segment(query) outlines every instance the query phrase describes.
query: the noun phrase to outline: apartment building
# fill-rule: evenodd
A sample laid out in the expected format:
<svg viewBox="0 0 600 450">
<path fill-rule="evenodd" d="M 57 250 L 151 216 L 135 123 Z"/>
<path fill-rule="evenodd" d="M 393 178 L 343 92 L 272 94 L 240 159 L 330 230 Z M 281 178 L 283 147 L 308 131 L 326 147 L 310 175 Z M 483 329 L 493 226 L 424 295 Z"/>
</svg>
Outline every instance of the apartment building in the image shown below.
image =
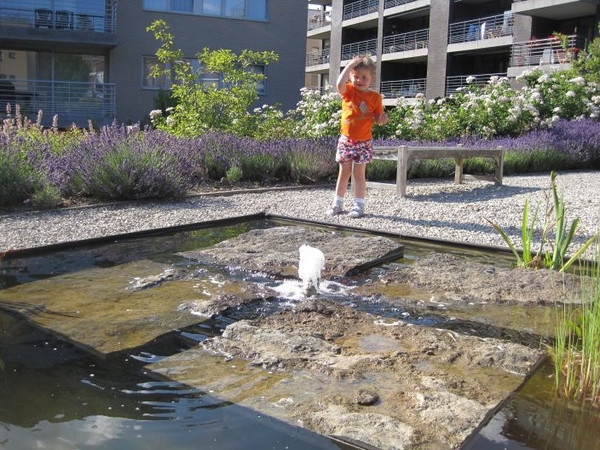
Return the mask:
<svg viewBox="0 0 600 450">
<path fill-rule="evenodd" d="M 89 118 L 97 125 L 109 124 L 115 119 L 122 124 L 139 122 L 153 108 L 155 96 L 161 88 L 168 88 L 168 80 L 151 78 L 150 69 L 157 61 L 155 54 L 159 44 L 146 29 L 155 19 L 165 19 L 175 39 L 175 44 L 194 64 L 196 54 L 206 47 L 213 49 L 227 48 L 237 53 L 245 49 L 277 52 L 280 60 L 266 67 L 258 66 L 251 69 L 266 73 L 267 79 L 257 87 L 260 104 L 279 104 L 285 109 L 293 108 L 300 97 L 299 90 L 304 85 L 305 67 L 303 56 L 306 50 L 306 4 L 302 1 L 274 0 L 121 0 L 0 0 L 0 118 L 4 115 L 7 103 L 20 105 L 23 113 L 34 118 L 39 110 L 43 111 L 45 124 L 50 125 L 53 115 L 58 114 L 60 126 L 67 127 L 73 123 L 85 127 Z M 216 85 L 220 84 L 219 74 L 205 74 L 201 82 Z"/>
<path fill-rule="evenodd" d="M 329 0 L 309 0 L 309 16 L 307 26 L 307 38 L 312 42 L 306 58 L 307 87 L 324 89 L 333 84 L 342 67 L 355 55 L 363 53 L 371 54 L 377 63 L 377 75 L 374 87 L 383 94 L 385 105 L 394 105 L 399 97 L 413 98 L 419 93 L 430 99 L 448 95 L 467 83 L 467 78 L 472 77 L 477 82 L 484 83 L 493 76 L 505 76 L 513 79 L 525 70 L 534 67 L 551 70 L 566 68 L 579 52 L 597 33 L 597 27 L 600 16 L 600 0 Z"/>
</svg>

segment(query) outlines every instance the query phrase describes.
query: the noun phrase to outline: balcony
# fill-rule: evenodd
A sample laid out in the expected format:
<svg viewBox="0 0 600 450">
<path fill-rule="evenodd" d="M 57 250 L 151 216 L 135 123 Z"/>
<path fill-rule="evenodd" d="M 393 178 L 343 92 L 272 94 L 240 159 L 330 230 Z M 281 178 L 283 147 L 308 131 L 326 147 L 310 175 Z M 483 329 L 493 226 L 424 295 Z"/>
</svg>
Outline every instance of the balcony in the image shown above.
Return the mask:
<svg viewBox="0 0 600 450">
<path fill-rule="evenodd" d="M 331 11 L 320 13 L 316 13 L 311 15 L 308 20 L 307 30 L 309 31 L 331 25 Z"/>
<path fill-rule="evenodd" d="M 458 90 L 466 87 L 470 84 L 475 84 L 481 87 L 488 83 L 492 77 L 503 78 L 507 78 L 507 72 L 503 73 L 480 74 L 472 75 L 468 75 L 448 76 L 446 79 L 446 96 L 450 96 L 452 94 L 457 92 Z"/>
<path fill-rule="evenodd" d="M 366 55 L 377 56 L 377 39 L 369 39 L 371 40 L 362 41 L 354 43 L 342 45 L 342 60 L 349 60 L 356 56 L 361 55 Z"/>
<path fill-rule="evenodd" d="M 330 55 L 330 49 L 324 49 L 318 52 L 313 52 L 306 54 L 306 59 L 305 63 L 306 67 L 312 67 L 327 64 L 329 63 Z"/>
<path fill-rule="evenodd" d="M 428 48 L 429 40 L 429 29 L 423 29 L 405 33 L 393 35 L 384 37 L 383 44 L 383 54 L 409 51 L 413 50 L 426 49 Z"/>
<path fill-rule="evenodd" d="M 419 94 L 425 95 L 426 87 L 426 78 L 421 78 L 417 79 L 412 79 L 388 81 L 381 81 L 380 92 L 384 98 L 384 103 L 388 105 L 387 99 L 409 98 L 415 98 Z"/>
<path fill-rule="evenodd" d="M 18 2 L 6 0 L 0 0 L 0 39 L 9 39 L 13 42 L 19 41 L 36 45 L 49 42 L 68 45 L 76 45 L 89 44 L 99 46 L 116 46 L 116 22 L 117 8 L 116 1 L 76 0 L 22 0 Z"/>
<path fill-rule="evenodd" d="M 384 4 L 385 9 L 392 8 L 398 6 L 400 6 L 417 1 L 418 0 L 386 0 Z"/>
<path fill-rule="evenodd" d="M 43 111 L 43 125 L 50 126 L 54 115 L 58 115 L 59 126 L 65 128 L 75 124 L 80 127 L 86 127 L 88 120 L 92 120 L 96 125 L 110 124 L 116 115 L 116 85 L 109 83 L 75 82 L 67 82 L 25 79 L 12 79 L 10 80 L 1 80 L 0 89 L 0 114 L 5 114 L 7 104 L 11 104 L 13 114 L 17 103 L 20 107 L 21 114 L 35 121 L 39 110 Z"/>
<path fill-rule="evenodd" d="M 592 17 L 596 15 L 597 1 L 575 0 L 514 0 L 511 8 L 514 13 L 553 20 L 566 20 L 583 17 Z"/>
<path fill-rule="evenodd" d="M 507 11 L 502 14 L 483 18 L 450 24 L 448 44 L 453 44 L 499 38 L 506 36 L 512 36 L 513 25 L 514 19 L 511 11 Z"/>
<path fill-rule="evenodd" d="M 343 11 L 343 20 L 347 20 L 366 15 L 372 13 L 378 12 L 379 2 L 378 0 L 360 0 L 348 4 L 344 6 Z"/>
<path fill-rule="evenodd" d="M 575 35 L 565 36 L 564 44 L 558 37 L 551 37 L 544 39 L 531 39 L 525 42 L 514 43 L 512 46 L 509 67 L 509 76 L 516 76 L 523 72 L 526 68 L 530 68 L 534 67 L 543 68 L 548 66 L 557 65 L 569 64 L 571 60 L 577 57 L 580 49 L 586 46 L 585 38 Z"/>
</svg>

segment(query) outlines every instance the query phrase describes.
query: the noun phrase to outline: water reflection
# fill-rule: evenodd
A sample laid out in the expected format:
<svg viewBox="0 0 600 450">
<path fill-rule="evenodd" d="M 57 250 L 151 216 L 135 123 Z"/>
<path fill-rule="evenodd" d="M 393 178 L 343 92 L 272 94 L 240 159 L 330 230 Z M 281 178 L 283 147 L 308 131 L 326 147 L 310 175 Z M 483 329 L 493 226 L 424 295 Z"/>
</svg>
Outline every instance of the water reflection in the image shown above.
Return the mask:
<svg viewBox="0 0 600 450">
<path fill-rule="evenodd" d="M 550 361 L 546 361 L 523 386 L 482 428 L 479 433 L 463 445 L 462 450 L 506 450 L 521 449 L 544 450 L 594 450 L 599 449 L 600 412 L 579 403 L 555 396 L 553 377 L 553 368 Z"/>
<path fill-rule="evenodd" d="M 173 348 L 157 346 L 99 359 L 26 323 L 19 314 L 0 310 L 0 357 L 7 365 L 0 373 L 0 448 L 7 449 L 47 448 L 70 449 L 91 447 L 99 449 L 199 448 L 221 450 L 279 448 L 308 450 L 312 449 L 347 448 L 343 445 L 218 399 L 198 390 L 144 373 L 143 366 L 216 334 L 234 320 L 258 313 L 269 314 L 281 306 L 265 301 L 247 311 L 242 307 L 188 330 L 179 330 L 178 339 L 169 343 Z M 600 415 L 554 396 L 550 364 L 542 367 L 463 448 L 468 449 L 557 449 L 589 450 L 598 448 Z M 146 259 L 178 265 L 181 261 L 176 252 L 202 248 L 251 229 L 277 225 L 264 221 L 120 241 L 112 245 L 98 245 L 20 258 L 6 258 L 0 267 L 0 289 L 93 267 L 111 267 L 131 261 Z M 397 320 L 416 321 L 422 324 L 452 329 L 458 323 L 478 331 L 481 326 L 504 335 L 511 332 L 476 321 L 456 320 L 443 316 L 437 309 L 426 315 L 419 309 L 397 308 L 380 298 L 369 298 L 353 294 L 354 286 L 325 280 L 321 285 L 322 294 L 379 315 L 382 326 Z M 289 300 L 299 300 L 301 285 L 296 281 L 266 279 L 253 279 Z M 407 244 L 407 261 L 428 250 Z M 530 340 L 539 343 L 539 336 L 532 336 Z M 377 345 L 367 340 L 363 345 Z M 489 307 L 481 315 L 489 315 Z"/>
</svg>

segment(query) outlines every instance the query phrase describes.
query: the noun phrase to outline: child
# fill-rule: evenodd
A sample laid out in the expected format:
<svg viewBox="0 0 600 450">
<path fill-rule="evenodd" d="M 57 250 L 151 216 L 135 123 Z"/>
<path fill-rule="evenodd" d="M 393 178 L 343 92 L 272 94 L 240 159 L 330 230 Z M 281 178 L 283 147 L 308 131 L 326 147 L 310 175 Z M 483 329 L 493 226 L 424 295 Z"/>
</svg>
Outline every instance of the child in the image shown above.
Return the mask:
<svg viewBox="0 0 600 450">
<path fill-rule="evenodd" d="M 336 215 L 342 211 L 343 201 L 351 174 L 354 178 L 355 190 L 354 204 L 348 215 L 355 218 L 361 217 L 364 213 L 364 202 L 366 191 L 366 163 L 372 162 L 372 132 L 373 122 L 382 125 L 387 123 L 387 117 L 384 112 L 381 95 L 371 90 L 370 85 L 375 75 L 375 64 L 369 56 L 357 56 L 343 69 L 337 80 L 337 88 L 342 97 L 341 135 L 337 145 L 336 160 L 339 164 L 339 171 L 334 199 L 327 212 L 328 215 Z"/>
</svg>

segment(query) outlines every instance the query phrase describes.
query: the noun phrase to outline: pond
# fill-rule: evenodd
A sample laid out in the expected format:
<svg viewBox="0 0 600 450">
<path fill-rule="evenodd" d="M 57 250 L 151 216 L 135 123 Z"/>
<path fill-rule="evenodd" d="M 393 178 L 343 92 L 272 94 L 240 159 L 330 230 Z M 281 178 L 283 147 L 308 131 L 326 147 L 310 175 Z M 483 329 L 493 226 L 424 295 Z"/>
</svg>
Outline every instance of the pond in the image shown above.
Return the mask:
<svg viewBox="0 0 600 450">
<path fill-rule="evenodd" d="M 244 406 L 219 395 L 149 369 L 170 357 L 196 347 L 198 343 L 219 336 L 228 325 L 257 314 L 257 307 L 233 308 L 207 319 L 193 321 L 140 343 L 111 351 L 100 351 L 64 333 L 27 319 L 38 313 L 30 304 L 0 300 L 0 359 L 4 362 L 0 374 L 0 448 L 13 449 L 44 448 L 56 449 L 87 448 L 133 449 L 138 448 L 197 448 L 224 449 L 335 449 L 368 448 L 360 443 L 337 436 L 322 435 Z M 283 224 L 275 219 L 238 222 L 225 222 L 193 230 L 155 232 L 130 238 L 109 239 L 91 244 L 66 246 L 12 256 L 1 262 L 0 289 L 9 292 L 38 282 L 72 276 L 93 279 L 93 270 L 113 270 L 112 275 L 130 270 L 127 265 L 142 266 L 146 261 L 178 268 L 190 265 L 180 257 L 183 252 L 205 248 L 255 229 L 267 229 Z M 542 364 L 532 376 L 482 423 L 463 444 L 464 449 L 526 448 L 537 449 L 594 449 L 599 439 L 597 414 L 554 397 L 549 364 Z M 423 326 L 441 327 L 453 315 L 452 326 L 472 326 L 479 312 L 469 313 L 461 310 L 462 317 L 455 318 L 457 311 L 423 309 L 418 312 L 386 307 L 385 301 L 369 302 L 359 295 L 336 288 L 330 295 L 332 299 L 391 320 L 406 320 Z M 376 267 L 364 276 L 354 277 L 352 283 L 358 287 L 368 278 L 390 266 L 410 264 L 434 249 L 501 265 L 508 265 L 508 258 L 481 250 L 399 239 L 404 247 L 404 256 L 398 260 Z M 207 281 L 220 276 L 247 278 L 244 272 L 205 268 Z M 387 342 L 364 336 L 360 344 L 369 349 L 383 346 Z M 269 287 L 278 283 L 268 276 L 254 276 L 252 282 Z M 260 314 L 273 314 L 279 307 L 273 302 L 263 302 Z M 39 311 L 47 316 L 52 311 Z"/>
</svg>

